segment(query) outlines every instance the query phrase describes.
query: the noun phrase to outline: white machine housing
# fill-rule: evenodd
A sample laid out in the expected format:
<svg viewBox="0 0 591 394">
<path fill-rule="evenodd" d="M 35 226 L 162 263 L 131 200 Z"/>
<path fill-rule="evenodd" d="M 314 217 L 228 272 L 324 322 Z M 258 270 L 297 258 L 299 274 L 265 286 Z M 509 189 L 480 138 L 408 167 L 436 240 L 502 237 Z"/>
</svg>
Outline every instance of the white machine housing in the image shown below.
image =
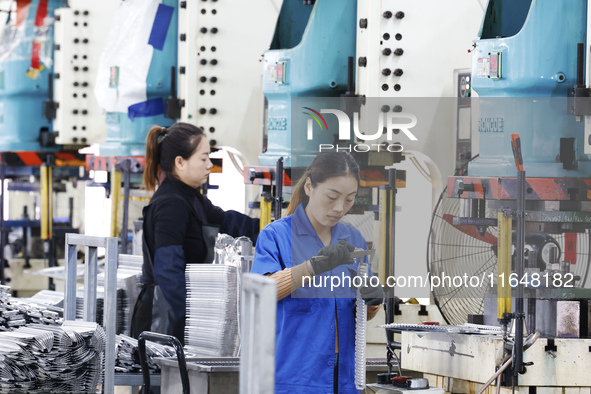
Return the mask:
<svg viewBox="0 0 591 394">
<path fill-rule="evenodd" d="M 217 146 L 231 146 L 239 149 L 251 163 L 255 163 L 262 147 L 263 109 L 264 97 L 262 93 L 262 54 L 269 46 L 281 6 L 282 0 L 254 0 L 225 2 L 179 1 L 178 94 L 179 99 L 184 100 L 180 121 L 191 123 L 204 128 L 209 140 L 215 142 Z M 256 18 L 248 17 L 256 10 Z"/>
<path fill-rule="evenodd" d="M 99 59 L 105 43 L 106 34 L 110 29 L 111 22 L 121 0 L 106 0 L 99 2 L 92 2 L 81 0 L 69 0 L 70 7 L 56 10 L 55 30 L 54 73 L 54 100 L 58 102 L 57 114 L 54 120 L 54 130 L 58 133 L 56 143 L 62 145 L 87 145 L 104 142 L 106 134 L 106 126 L 104 118 L 94 96 L 94 87 Z"/>
</svg>

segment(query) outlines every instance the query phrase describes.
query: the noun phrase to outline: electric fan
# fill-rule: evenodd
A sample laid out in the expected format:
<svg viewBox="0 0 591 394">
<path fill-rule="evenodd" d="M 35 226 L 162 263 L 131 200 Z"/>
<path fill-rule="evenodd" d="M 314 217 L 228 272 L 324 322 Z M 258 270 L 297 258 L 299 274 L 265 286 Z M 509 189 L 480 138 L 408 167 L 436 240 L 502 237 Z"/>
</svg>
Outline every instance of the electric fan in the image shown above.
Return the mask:
<svg viewBox="0 0 591 394">
<path fill-rule="evenodd" d="M 469 314 L 482 314 L 484 310 L 484 296 L 497 283 L 497 240 L 498 228 L 489 226 L 483 235 L 479 235 L 475 226 L 453 225 L 453 218 L 459 215 L 460 198 L 447 198 L 447 187 L 442 193 L 433 214 L 428 242 L 427 257 L 428 270 L 432 277 L 438 277 L 440 286 L 432 288 L 434 300 L 446 322 L 453 325 L 458 325 L 467 322 Z M 591 236 L 589 228 L 584 233 L 546 234 L 526 234 L 526 249 L 537 248 L 533 243 L 538 242 L 552 243 L 558 246 L 560 261 L 571 261 L 571 271 L 576 278 L 574 287 L 584 287 L 589 269 L 591 258 L 589 251 Z M 496 218 L 496 211 L 486 209 L 486 218 Z M 469 280 L 473 277 L 478 277 L 478 286 L 474 286 L 477 279 Z M 538 261 L 546 259 L 541 252 Z M 448 276 L 450 281 L 443 281 Z"/>
</svg>

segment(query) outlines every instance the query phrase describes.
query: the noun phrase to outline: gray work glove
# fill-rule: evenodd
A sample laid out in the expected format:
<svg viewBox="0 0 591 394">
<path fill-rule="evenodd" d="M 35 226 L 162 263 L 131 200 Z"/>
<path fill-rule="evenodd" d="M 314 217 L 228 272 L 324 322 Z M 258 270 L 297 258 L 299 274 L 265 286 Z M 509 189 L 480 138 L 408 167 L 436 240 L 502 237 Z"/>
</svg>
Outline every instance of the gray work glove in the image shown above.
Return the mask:
<svg viewBox="0 0 591 394">
<path fill-rule="evenodd" d="M 350 257 L 350 253 L 354 251 L 355 247 L 351 244 L 343 240 L 339 240 L 336 244 L 327 246 L 321 249 L 318 253 L 319 256 L 327 256 L 327 259 L 318 260 L 313 258 L 310 262 L 315 274 L 318 275 L 331 270 L 341 265 L 354 263 Z"/>
<path fill-rule="evenodd" d="M 382 304 L 384 296 L 383 285 L 374 286 L 369 285 L 369 279 L 366 286 L 363 286 L 359 289 L 362 297 L 366 304 L 367 305 L 378 305 Z"/>
</svg>

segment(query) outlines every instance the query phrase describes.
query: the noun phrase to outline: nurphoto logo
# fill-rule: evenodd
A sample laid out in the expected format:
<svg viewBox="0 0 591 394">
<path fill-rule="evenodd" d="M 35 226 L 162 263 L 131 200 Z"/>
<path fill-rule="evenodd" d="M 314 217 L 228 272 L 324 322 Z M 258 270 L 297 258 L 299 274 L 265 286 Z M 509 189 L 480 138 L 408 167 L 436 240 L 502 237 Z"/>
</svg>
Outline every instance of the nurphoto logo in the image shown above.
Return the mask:
<svg viewBox="0 0 591 394">
<path fill-rule="evenodd" d="M 359 140 L 364 142 L 377 140 L 385 134 L 388 143 L 371 143 L 373 144 L 364 143 L 344 145 L 324 144 L 319 144 L 319 151 L 330 150 L 345 150 L 349 151 L 362 152 L 386 150 L 390 152 L 401 152 L 404 147 L 398 142 L 392 142 L 394 135 L 402 131 L 406 137 L 412 141 L 417 141 L 416 136 L 409 130 L 417 124 L 417 117 L 413 114 L 401 112 L 396 113 L 392 112 L 384 113 L 378 111 L 378 124 L 377 131 L 372 134 L 361 133 L 359 125 L 359 112 L 353 112 L 353 132 L 355 137 Z M 336 116 L 338 121 L 338 139 L 341 141 L 351 141 L 351 122 L 349 117 L 344 111 L 333 109 L 320 109 L 320 112 L 308 107 L 302 107 L 311 112 L 302 112 L 310 117 L 307 122 L 307 140 L 314 140 L 314 122 L 318 125 L 321 131 L 329 131 L 328 125 L 325 118 L 322 114 L 331 114 Z"/>
</svg>

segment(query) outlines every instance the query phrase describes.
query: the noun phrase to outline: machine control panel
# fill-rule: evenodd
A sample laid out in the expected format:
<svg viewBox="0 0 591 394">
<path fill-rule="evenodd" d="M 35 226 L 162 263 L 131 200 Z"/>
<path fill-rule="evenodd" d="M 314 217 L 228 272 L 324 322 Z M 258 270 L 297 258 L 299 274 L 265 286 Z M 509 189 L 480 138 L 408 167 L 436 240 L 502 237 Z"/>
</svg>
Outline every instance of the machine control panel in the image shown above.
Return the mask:
<svg viewBox="0 0 591 394">
<path fill-rule="evenodd" d="M 471 109 L 472 83 L 471 74 L 468 70 L 464 72 L 457 72 L 455 80 L 456 86 L 457 103 L 456 120 L 456 147 L 455 172 L 459 175 L 465 175 L 467 170 L 467 165 L 472 156 Z"/>
</svg>

